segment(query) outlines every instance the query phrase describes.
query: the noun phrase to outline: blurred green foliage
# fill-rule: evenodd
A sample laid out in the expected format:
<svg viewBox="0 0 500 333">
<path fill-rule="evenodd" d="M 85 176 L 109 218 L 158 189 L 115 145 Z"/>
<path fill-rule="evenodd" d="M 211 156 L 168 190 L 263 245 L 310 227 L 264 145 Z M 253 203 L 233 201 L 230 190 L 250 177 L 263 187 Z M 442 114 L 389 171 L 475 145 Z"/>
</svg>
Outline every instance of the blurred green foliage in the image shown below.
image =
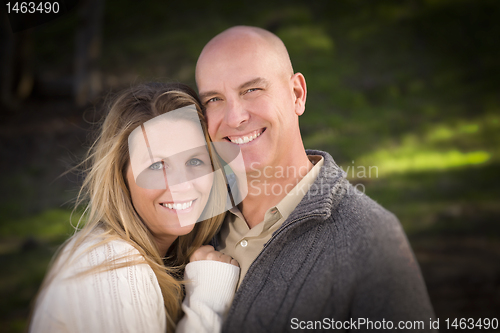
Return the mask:
<svg viewBox="0 0 500 333">
<path fill-rule="evenodd" d="M 255 1 L 248 3 L 221 1 L 160 2 L 156 1 L 127 2 L 111 0 L 106 2 L 103 30 L 101 66 L 105 85 L 115 89 L 148 80 L 179 81 L 194 85 L 194 67 L 198 54 L 209 39 L 222 30 L 236 24 L 257 25 L 275 32 L 287 45 L 295 70 L 304 73 L 308 84 L 307 110 L 300 120 L 305 147 L 329 151 L 352 182 L 399 217 L 411 240 L 418 241 L 423 234 L 427 237 L 478 236 L 498 242 L 499 195 L 500 99 L 498 92 L 500 85 L 500 48 L 498 44 L 500 33 L 500 3 L 496 0 L 382 0 L 378 1 L 348 0 L 314 2 L 292 1 Z M 0 277 L 0 320 L 5 323 L 0 331 L 21 331 L 25 323 L 28 302 L 34 293 L 56 244 L 71 233 L 69 211 L 49 207 L 35 215 L 25 216 L 21 213 L 25 202 L 12 200 L 1 208 L 6 212 L 0 223 L 0 264 L 3 268 Z M 35 30 L 38 69 L 63 74 L 72 68 L 73 37 L 76 25 L 75 12 Z M 19 194 L 12 197 L 32 197 L 30 186 L 17 186 Z M 37 240 L 36 250 L 29 250 L 29 239 Z M 12 183 L 22 184 L 21 180 L 12 177 Z"/>
<path fill-rule="evenodd" d="M 60 209 L 48 209 L 36 215 L 8 221 L 3 221 L 2 225 L 0 225 L 0 237 L 4 238 L 19 237 L 23 238 L 33 236 L 35 236 L 46 241 L 60 241 L 61 237 L 64 239 L 74 230 L 70 223 L 71 220 L 78 220 L 80 216 L 78 213 L 74 216 L 71 211 Z"/>
</svg>

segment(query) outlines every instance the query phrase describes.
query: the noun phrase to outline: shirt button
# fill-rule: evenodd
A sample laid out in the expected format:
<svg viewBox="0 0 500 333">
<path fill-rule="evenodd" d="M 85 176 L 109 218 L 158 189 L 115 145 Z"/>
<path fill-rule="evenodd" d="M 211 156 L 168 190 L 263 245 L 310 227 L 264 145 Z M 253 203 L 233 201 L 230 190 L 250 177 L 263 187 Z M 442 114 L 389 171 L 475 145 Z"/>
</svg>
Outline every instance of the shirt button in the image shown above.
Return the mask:
<svg viewBox="0 0 500 333">
<path fill-rule="evenodd" d="M 277 210 L 278 209 L 274 208 L 270 211 L 272 214 L 276 214 Z"/>
<path fill-rule="evenodd" d="M 248 241 L 244 239 L 244 240 L 241 241 L 240 244 L 242 247 L 246 247 L 248 245 Z"/>
</svg>

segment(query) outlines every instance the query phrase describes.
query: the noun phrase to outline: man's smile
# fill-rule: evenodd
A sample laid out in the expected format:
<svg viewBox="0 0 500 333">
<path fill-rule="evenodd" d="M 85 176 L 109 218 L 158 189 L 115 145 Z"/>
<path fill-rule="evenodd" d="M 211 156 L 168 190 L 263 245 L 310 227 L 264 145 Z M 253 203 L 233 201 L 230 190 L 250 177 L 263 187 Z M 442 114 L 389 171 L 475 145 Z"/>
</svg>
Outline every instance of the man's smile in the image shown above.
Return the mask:
<svg viewBox="0 0 500 333">
<path fill-rule="evenodd" d="M 254 140 L 262 134 L 266 129 L 267 128 L 261 128 L 263 129 L 256 130 L 247 134 L 239 136 L 228 136 L 224 138 L 234 143 L 240 145 L 248 143 Z"/>
</svg>

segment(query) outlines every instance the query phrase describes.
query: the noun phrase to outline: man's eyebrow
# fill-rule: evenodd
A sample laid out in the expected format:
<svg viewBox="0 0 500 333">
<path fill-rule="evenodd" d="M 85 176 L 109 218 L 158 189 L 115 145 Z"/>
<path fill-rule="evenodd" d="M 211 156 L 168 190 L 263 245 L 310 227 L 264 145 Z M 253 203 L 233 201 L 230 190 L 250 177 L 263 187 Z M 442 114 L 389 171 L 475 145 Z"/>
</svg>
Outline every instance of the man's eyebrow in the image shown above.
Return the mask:
<svg viewBox="0 0 500 333">
<path fill-rule="evenodd" d="M 244 83 L 239 86 L 239 90 L 243 90 L 243 89 L 252 87 L 257 86 L 266 86 L 268 85 L 268 81 L 266 79 L 259 77 L 256 78 L 251 80 Z"/>
<path fill-rule="evenodd" d="M 199 97 L 202 102 L 204 102 L 205 99 L 211 96 L 213 96 L 219 94 L 217 91 L 209 91 L 207 92 L 206 92 L 199 94 Z"/>
<path fill-rule="evenodd" d="M 238 87 L 238 90 L 242 90 L 248 88 L 256 86 L 266 86 L 268 85 L 268 81 L 266 79 L 259 77 L 255 78 L 242 84 Z M 199 94 L 200 99 L 203 103 L 205 99 L 212 96 L 218 95 L 220 93 L 217 91 L 207 91 L 209 92 L 204 92 Z"/>
</svg>

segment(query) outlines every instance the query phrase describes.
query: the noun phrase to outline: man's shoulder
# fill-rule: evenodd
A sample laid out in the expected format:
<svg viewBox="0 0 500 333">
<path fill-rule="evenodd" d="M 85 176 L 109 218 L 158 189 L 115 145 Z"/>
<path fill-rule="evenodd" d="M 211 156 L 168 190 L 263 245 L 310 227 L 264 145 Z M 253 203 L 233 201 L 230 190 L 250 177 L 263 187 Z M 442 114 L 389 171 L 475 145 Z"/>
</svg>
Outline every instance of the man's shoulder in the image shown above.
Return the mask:
<svg viewBox="0 0 500 333">
<path fill-rule="evenodd" d="M 324 163 L 322 169 L 313 185 L 297 209 L 302 214 L 310 214 L 310 212 L 318 212 L 323 215 L 325 222 L 333 224 L 335 230 L 339 231 L 366 235 L 383 234 L 389 231 L 399 233 L 403 232 L 401 226 L 397 217 L 368 196 L 362 191 L 359 191 L 364 187 L 354 186 L 346 179 L 346 173 L 339 167 L 328 153 L 315 150 L 307 150 L 308 155 L 321 155 L 324 159 Z"/>
<path fill-rule="evenodd" d="M 349 182 L 345 180 L 343 185 L 347 188 L 346 193 L 335 208 L 332 214 L 336 213 L 353 222 L 363 223 L 372 226 L 375 224 L 385 223 L 392 224 L 396 223 L 399 224 L 397 217 L 363 192 L 358 190 Z"/>
<path fill-rule="evenodd" d="M 316 150 L 307 150 L 307 155 L 319 155 L 324 158 L 324 162 L 320 172 L 301 204 L 308 205 L 323 206 L 323 211 L 327 210 L 334 211 L 341 209 L 347 212 L 353 213 L 354 217 L 366 217 L 364 213 L 368 213 L 385 218 L 395 218 L 395 216 L 379 204 L 364 193 L 365 186 L 353 186 L 346 178 L 346 173 L 339 167 L 328 153 Z"/>
</svg>

